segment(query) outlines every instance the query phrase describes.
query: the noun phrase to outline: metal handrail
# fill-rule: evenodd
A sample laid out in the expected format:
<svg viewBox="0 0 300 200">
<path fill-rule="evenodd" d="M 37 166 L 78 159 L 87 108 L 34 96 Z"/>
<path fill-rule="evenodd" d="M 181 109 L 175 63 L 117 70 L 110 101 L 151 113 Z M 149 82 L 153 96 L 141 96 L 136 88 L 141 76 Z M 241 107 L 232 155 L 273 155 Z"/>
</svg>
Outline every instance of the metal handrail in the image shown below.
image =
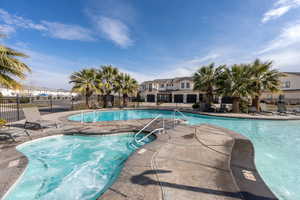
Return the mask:
<svg viewBox="0 0 300 200">
<path fill-rule="evenodd" d="M 138 142 L 137 137 L 137 136 L 149 126 L 155 121 L 163 115 L 160 114 L 158 115 L 152 120 L 141 129 L 136 133 L 134 137 L 136 142 Z"/>
<path fill-rule="evenodd" d="M 164 131 L 164 128 L 159 128 L 155 129 L 149 133 L 139 140 L 136 140 L 137 143 L 139 143 L 143 141 L 144 139 L 148 138 L 148 137 L 156 132 Z"/>
<path fill-rule="evenodd" d="M 175 121 L 179 119 L 177 118 L 176 117 L 176 113 L 179 113 L 184 119 L 184 120 L 188 121 L 189 118 L 180 111 L 176 109 L 174 109 L 174 122 L 173 120 L 174 124 L 174 128 L 175 126 Z"/>
</svg>

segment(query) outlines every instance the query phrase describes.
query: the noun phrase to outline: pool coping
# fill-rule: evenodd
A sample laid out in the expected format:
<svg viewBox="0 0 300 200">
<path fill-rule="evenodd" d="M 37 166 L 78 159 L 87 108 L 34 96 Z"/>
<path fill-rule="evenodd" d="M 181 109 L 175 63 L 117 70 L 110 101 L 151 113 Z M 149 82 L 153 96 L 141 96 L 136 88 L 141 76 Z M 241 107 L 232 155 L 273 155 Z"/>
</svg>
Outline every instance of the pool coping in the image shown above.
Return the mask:
<svg viewBox="0 0 300 200">
<path fill-rule="evenodd" d="M 98 112 L 105 111 L 110 111 L 131 110 L 159 110 L 174 111 L 175 108 L 181 112 L 184 112 L 189 113 L 215 117 L 226 118 L 242 119 L 255 120 L 267 120 L 286 121 L 290 120 L 292 121 L 296 120 L 300 120 L 300 116 L 292 115 L 285 116 L 283 115 L 254 115 L 247 114 L 241 113 L 224 113 L 204 112 L 194 110 L 182 108 L 158 107 L 141 107 L 137 108 L 120 108 L 108 109 L 110 108 L 94 109 L 86 110 L 83 112 L 87 112 L 100 111 Z M 81 111 L 77 111 L 79 112 L 68 115 L 67 120 L 67 121 L 77 123 L 81 121 L 79 121 L 69 120 L 68 118 L 73 115 L 76 115 L 81 113 Z M 113 120 L 116 121 L 125 121 L 123 120 Z M 84 122 L 87 123 L 94 123 L 92 122 Z M 102 121 L 105 122 L 110 122 L 108 121 Z"/>
<path fill-rule="evenodd" d="M 239 189 L 239 191 L 245 200 L 280 200 L 276 196 L 264 181 L 263 179 L 257 170 L 255 162 L 255 150 L 253 144 L 250 139 L 245 136 L 241 134 L 223 127 L 218 126 L 209 124 L 204 124 L 208 126 L 217 128 L 221 130 L 225 133 L 233 138 L 233 143 L 230 154 L 229 159 L 229 166 L 231 170 L 231 173 L 236 185 Z M 247 179 L 243 174 L 243 170 L 250 171 L 255 178 L 255 181 Z M 241 156 L 242 153 L 245 156 Z"/>
</svg>

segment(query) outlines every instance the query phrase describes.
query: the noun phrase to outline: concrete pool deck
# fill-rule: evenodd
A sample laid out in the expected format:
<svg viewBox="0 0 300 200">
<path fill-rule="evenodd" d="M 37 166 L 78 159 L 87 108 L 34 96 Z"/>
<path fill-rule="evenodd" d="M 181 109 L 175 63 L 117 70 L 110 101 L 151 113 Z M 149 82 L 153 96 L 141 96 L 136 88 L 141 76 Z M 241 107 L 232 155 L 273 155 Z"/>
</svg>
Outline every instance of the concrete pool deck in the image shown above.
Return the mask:
<svg viewBox="0 0 300 200">
<path fill-rule="evenodd" d="M 153 142 L 144 146 L 132 155 L 128 160 L 118 179 L 99 199 L 125 200 L 126 199 L 150 199 L 181 199 L 185 200 L 202 199 L 208 200 L 257 199 L 272 200 L 276 198 L 263 182 L 256 170 L 253 160 L 253 148 L 250 141 L 240 135 L 226 129 L 208 125 L 191 126 L 183 125 L 179 125 L 174 129 L 168 130 L 167 134 L 157 135 L 157 139 Z M 150 119 L 107 122 L 101 122 L 93 124 L 87 123 L 83 124 L 67 121 L 67 116 L 81 112 L 75 111 L 51 114 L 43 116 L 44 119 L 62 121 L 64 125 L 64 129 L 50 129 L 43 132 L 37 131 L 32 132 L 32 139 L 64 133 L 69 134 L 75 133 L 88 134 L 104 134 L 114 132 L 125 132 L 137 130 L 145 125 Z M 7 141 L 0 143 L 0 199 L 9 188 L 17 179 L 27 165 L 27 160 L 25 156 L 15 150 L 15 146 L 22 143 L 31 140 L 24 135 L 17 138 L 17 143 Z"/>
</svg>

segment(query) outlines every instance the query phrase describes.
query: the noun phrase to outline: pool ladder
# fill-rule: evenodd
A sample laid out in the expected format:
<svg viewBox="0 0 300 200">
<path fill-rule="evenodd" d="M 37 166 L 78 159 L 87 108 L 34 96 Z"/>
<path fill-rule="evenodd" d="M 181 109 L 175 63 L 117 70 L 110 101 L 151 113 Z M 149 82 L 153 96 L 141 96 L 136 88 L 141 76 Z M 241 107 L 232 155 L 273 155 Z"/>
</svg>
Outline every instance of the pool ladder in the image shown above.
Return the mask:
<svg viewBox="0 0 300 200">
<path fill-rule="evenodd" d="M 173 123 L 174 129 L 176 125 L 181 122 L 186 123 L 188 123 L 188 119 L 190 119 L 180 111 L 176 109 L 174 109 L 173 116 Z M 178 118 L 176 114 L 177 114 L 177 113 L 182 116 L 182 118 Z"/>
<path fill-rule="evenodd" d="M 129 145 L 135 149 L 138 149 L 140 144 L 141 147 L 143 141 L 149 137 L 150 136 L 156 133 L 161 134 L 161 133 L 165 133 L 165 121 L 161 114 L 159 115 L 158 115 L 148 123 L 134 135 L 134 141 L 129 144 Z M 138 136 L 147 128 L 152 124 L 161 119 L 162 119 L 162 126 L 161 128 L 157 128 L 153 130 L 144 136 L 140 139 L 138 139 Z"/>
</svg>

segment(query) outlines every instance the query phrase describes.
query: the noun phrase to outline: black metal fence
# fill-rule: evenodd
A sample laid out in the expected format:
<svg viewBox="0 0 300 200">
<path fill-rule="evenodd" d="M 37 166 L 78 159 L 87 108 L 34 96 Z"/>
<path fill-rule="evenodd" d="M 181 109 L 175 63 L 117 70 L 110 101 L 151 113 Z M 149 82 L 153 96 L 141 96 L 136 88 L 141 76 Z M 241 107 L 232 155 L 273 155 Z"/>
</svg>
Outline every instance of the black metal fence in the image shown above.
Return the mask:
<svg viewBox="0 0 300 200">
<path fill-rule="evenodd" d="M 27 98 L 17 96 L 15 97 L 1 97 L 0 100 L 0 119 L 4 119 L 8 122 L 12 122 L 24 119 L 24 114 L 22 108 L 25 107 L 37 106 L 38 107 L 41 114 L 46 114 L 56 112 L 61 112 L 66 111 L 73 110 L 75 106 L 81 103 L 81 101 L 75 101 L 74 99 L 70 98 L 38 98 L 40 99 L 25 97 Z"/>
</svg>

